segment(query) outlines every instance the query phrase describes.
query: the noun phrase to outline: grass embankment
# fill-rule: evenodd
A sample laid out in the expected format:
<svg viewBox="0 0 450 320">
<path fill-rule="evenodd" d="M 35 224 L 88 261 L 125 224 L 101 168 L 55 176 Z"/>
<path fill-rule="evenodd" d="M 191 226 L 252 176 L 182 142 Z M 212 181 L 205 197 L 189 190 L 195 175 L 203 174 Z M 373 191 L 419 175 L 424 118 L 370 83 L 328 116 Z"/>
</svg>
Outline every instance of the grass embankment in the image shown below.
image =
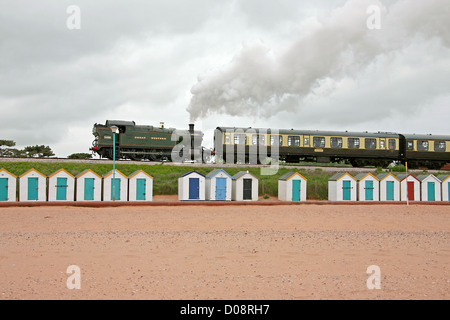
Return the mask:
<svg viewBox="0 0 450 320">
<path fill-rule="evenodd" d="M 127 176 L 138 170 L 142 170 L 154 177 L 154 195 L 168 195 L 177 194 L 178 190 L 178 177 L 183 174 L 195 170 L 205 175 L 215 168 L 220 168 L 220 164 L 216 167 L 200 167 L 181 166 L 137 164 L 124 164 L 119 162 L 115 165 L 118 170 Z M 75 176 L 87 169 L 90 169 L 101 176 L 112 170 L 111 164 L 100 164 L 68 162 L 55 163 L 35 162 L 0 162 L 0 167 L 18 176 L 33 168 L 47 176 L 48 176 L 62 168 Z M 261 168 L 248 167 L 230 168 L 228 167 L 224 170 L 232 176 L 240 171 L 248 171 L 254 175 L 259 179 L 259 194 L 262 196 L 278 196 L 278 178 L 285 173 L 296 170 L 284 168 L 280 168 L 276 174 L 272 175 L 261 175 Z M 326 200 L 328 196 L 328 180 L 332 173 L 319 170 L 299 169 L 298 172 L 308 179 L 308 199 Z"/>
</svg>

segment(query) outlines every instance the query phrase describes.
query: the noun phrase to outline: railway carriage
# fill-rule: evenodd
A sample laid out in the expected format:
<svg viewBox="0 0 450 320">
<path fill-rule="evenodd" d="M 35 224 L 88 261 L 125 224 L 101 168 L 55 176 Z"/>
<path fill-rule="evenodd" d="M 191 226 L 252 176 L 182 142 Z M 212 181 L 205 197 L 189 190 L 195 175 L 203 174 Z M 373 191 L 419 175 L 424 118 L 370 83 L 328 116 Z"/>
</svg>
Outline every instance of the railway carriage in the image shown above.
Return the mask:
<svg viewBox="0 0 450 320">
<path fill-rule="evenodd" d="M 440 169 L 448 162 L 450 162 L 450 136 L 426 135 L 404 135 L 406 140 L 406 157 L 408 160 L 408 165 L 413 168 L 416 168 L 422 166 L 431 169 Z"/>
</svg>

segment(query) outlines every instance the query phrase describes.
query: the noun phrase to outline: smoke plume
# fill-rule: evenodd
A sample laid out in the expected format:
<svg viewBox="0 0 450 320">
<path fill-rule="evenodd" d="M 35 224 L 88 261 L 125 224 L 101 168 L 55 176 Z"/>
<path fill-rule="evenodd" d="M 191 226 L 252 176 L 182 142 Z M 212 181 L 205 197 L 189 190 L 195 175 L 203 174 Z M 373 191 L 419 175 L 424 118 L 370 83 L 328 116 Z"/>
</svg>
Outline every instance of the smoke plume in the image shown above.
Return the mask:
<svg viewBox="0 0 450 320">
<path fill-rule="evenodd" d="M 261 42 L 246 44 L 230 63 L 222 68 L 198 78 L 198 82 L 191 88 L 192 98 L 187 109 L 191 116 L 191 122 L 214 113 L 225 114 L 237 116 L 256 115 L 260 117 L 269 117 L 281 111 L 297 110 L 302 104 L 302 100 L 309 94 L 320 94 L 314 90 L 324 81 L 341 79 L 361 72 L 379 56 L 400 51 L 414 40 L 423 39 L 439 38 L 444 46 L 450 45 L 449 0 L 436 0 L 422 1 L 410 0 L 398 1 L 387 8 L 380 1 L 366 0 L 349 0 L 341 7 L 335 9 L 326 16 L 317 19 L 311 28 L 311 22 L 307 33 L 301 35 L 284 48 L 280 48 L 275 52 Z M 368 7 L 375 5 L 380 9 L 380 29 L 369 29 L 367 22 L 370 17 Z"/>
</svg>

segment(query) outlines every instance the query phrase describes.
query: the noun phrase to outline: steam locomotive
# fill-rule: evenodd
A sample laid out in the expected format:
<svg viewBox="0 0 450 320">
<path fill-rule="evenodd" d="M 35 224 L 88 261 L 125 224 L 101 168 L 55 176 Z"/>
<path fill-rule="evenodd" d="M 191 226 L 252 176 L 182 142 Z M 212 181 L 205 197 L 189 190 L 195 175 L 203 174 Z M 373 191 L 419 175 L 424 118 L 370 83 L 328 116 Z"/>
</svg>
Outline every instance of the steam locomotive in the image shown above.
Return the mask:
<svg viewBox="0 0 450 320">
<path fill-rule="evenodd" d="M 116 159 L 147 160 L 158 161 L 162 160 L 177 161 L 193 160 L 199 162 L 208 161 L 212 155 L 228 163 L 264 163 L 264 157 L 292 163 L 303 161 L 323 163 L 345 162 L 357 167 L 370 165 L 386 167 L 394 161 L 403 163 L 407 162 L 410 168 L 426 167 L 430 169 L 439 169 L 450 161 L 450 136 L 420 135 L 379 132 L 375 133 L 363 132 L 294 130 L 253 128 L 217 127 L 214 136 L 214 149 L 210 150 L 202 147 L 203 133 L 194 129 L 194 125 L 190 124 L 188 130 L 179 130 L 172 128 L 165 128 L 162 122 L 159 127 L 136 125 L 134 121 L 115 121 L 107 120 L 105 125 L 95 124 L 93 128 L 94 141 L 91 150 L 103 157 L 112 159 L 114 148 Z M 113 135 L 110 127 L 116 127 L 118 131 Z M 115 140 L 115 149 L 112 145 Z"/>
</svg>

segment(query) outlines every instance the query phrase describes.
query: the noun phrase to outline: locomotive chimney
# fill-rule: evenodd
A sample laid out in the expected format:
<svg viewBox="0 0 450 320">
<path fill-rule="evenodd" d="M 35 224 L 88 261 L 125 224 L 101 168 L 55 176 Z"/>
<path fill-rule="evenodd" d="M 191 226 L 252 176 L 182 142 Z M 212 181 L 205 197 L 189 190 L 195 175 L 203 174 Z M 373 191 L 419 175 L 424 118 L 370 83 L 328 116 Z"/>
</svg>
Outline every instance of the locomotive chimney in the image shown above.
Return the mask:
<svg viewBox="0 0 450 320">
<path fill-rule="evenodd" d="M 194 124 L 189 124 L 189 131 L 192 135 L 194 132 Z"/>
</svg>

